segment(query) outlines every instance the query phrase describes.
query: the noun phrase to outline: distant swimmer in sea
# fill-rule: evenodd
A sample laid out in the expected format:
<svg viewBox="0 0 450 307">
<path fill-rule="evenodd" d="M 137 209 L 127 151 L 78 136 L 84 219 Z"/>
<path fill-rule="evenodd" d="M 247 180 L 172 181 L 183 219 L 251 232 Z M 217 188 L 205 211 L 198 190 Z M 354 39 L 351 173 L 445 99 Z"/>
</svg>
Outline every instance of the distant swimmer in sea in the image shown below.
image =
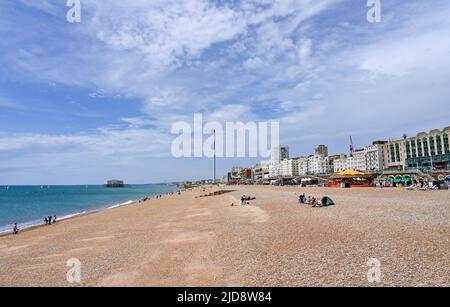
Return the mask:
<svg viewBox="0 0 450 307">
<path fill-rule="evenodd" d="M 16 235 L 19 233 L 19 229 L 18 228 L 17 223 L 14 223 L 13 230 L 13 234 Z"/>
</svg>

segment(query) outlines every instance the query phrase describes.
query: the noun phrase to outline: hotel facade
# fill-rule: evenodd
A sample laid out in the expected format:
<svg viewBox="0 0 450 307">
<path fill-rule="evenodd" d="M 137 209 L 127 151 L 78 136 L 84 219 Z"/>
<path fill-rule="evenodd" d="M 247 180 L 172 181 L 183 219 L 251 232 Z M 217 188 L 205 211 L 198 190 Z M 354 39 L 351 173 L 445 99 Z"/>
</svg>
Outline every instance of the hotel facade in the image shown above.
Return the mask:
<svg viewBox="0 0 450 307">
<path fill-rule="evenodd" d="M 449 144 L 450 126 L 441 130 L 432 130 L 430 133 L 422 132 L 411 138 L 407 138 L 404 145 L 405 155 L 405 166 L 409 168 L 429 169 L 432 168 L 448 168 L 450 164 L 450 149 Z"/>
<path fill-rule="evenodd" d="M 413 168 L 427 170 L 437 168 L 448 168 L 450 165 L 450 151 L 449 144 L 450 126 L 441 130 L 433 130 L 429 132 L 420 132 L 414 137 L 406 138 L 402 140 L 390 141 L 386 146 L 386 151 L 385 158 L 387 162 L 387 168 L 392 169 L 402 169 Z"/>
</svg>

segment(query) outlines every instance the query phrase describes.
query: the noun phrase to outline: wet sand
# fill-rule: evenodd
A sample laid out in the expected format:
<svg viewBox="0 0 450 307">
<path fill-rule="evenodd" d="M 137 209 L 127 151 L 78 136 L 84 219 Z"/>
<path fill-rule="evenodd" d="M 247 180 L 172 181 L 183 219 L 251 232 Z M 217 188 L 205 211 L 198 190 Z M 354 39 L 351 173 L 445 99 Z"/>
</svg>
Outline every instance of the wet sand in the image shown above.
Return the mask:
<svg viewBox="0 0 450 307">
<path fill-rule="evenodd" d="M 397 189 L 331 189 L 288 187 L 239 186 L 226 188 L 234 192 L 212 197 L 197 197 L 218 190 L 210 188 L 205 193 L 198 189 L 175 195 L 76 218 L 19 234 L 0 238 L 0 286 L 373 286 L 450 286 L 450 191 L 410 192 Z M 329 195 L 338 205 L 327 208 L 313 208 L 298 204 L 297 198 L 300 192 L 315 196 Z M 81 261 L 81 284 L 71 284 L 66 281 L 67 261 L 75 257 Z M 367 281 L 368 263 L 369 258 L 377 258 L 381 264 L 381 283 L 372 284 Z M 240 197 L 244 194 L 257 197 L 249 206 L 240 206 Z"/>
</svg>

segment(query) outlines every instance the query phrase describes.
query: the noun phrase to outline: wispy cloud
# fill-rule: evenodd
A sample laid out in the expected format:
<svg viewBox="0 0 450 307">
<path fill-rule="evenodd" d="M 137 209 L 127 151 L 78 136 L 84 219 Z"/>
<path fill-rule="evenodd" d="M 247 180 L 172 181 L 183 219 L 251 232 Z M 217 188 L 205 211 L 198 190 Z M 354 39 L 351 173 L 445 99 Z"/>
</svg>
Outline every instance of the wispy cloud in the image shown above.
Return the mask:
<svg viewBox="0 0 450 307">
<path fill-rule="evenodd" d="M 9 99 L 2 97 L 0 97 L 0 108 L 20 109 L 22 109 L 24 108 L 24 106 L 18 103 L 14 102 Z"/>
</svg>

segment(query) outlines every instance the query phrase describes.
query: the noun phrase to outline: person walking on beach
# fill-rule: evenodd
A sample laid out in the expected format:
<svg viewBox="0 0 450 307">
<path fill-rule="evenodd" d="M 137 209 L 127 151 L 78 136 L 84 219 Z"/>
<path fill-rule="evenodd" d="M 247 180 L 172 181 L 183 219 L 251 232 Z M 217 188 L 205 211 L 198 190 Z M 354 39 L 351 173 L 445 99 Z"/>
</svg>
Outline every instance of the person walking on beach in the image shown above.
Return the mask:
<svg viewBox="0 0 450 307">
<path fill-rule="evenodd" d="M 17 223 L 14 223 L 13 230 L 13 235 L 17 235 L 19 233 L 19 229 L 18 228 Z"/>
<path fill-rule="evenodd" d="M 44 221 L 46 225 L 49 225 L 48 217 L 45 217 Z"/>
<path fill-rule="evenodd" d="M 244 205 L 245 197 L 245 195 L 241 197 L 241 205 Z"/>
<path fill-rule="evenodd" d="M 55 214 L 53 217 L 53 223 L 56 223 L 57 218 Z"/>
</svg>

